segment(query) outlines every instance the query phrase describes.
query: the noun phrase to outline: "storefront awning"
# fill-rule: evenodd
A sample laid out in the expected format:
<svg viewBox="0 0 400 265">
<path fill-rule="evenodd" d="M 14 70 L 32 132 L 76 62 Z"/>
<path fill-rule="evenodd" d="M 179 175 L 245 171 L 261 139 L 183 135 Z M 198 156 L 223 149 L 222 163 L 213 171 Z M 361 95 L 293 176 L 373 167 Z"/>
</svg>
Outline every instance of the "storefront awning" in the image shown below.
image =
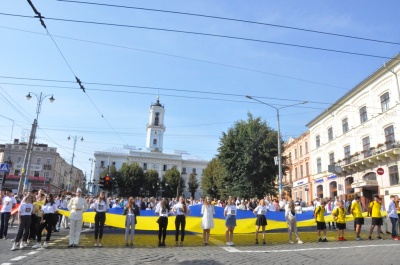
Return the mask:
<svg viewBox="0 0 400 265">
<path fill-rule="evenodd" d="M 351 184 L 352 189 L 353 188 L 369 187 L 373 187 L 378 186 L 378 181 L 374 180 L 357 180 L 355 181 Z"/>
</svg>

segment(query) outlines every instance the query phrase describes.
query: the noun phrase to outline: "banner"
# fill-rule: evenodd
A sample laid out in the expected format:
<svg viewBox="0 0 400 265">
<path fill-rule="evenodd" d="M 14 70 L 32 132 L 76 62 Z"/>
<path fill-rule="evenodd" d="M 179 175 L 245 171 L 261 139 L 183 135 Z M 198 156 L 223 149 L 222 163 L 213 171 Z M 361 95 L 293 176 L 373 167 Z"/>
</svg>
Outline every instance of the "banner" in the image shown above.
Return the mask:
<svg viewBox="0 0 400 265">
<path fill-rule="evenodd" d="M 235 233 L 254 233 L 256 218 L 252 211 L 244 210 L 244 211 L 238 209 L 236 217 L 237 226 L 235 228 Z M 158 216 L 156 215 L 154 210 L 140 210 L 140 216 L 137 216 L 137 223 L 135 229 L 142 230 L 149 230 L 158 231 Z M 202 205 L 193 205 L 195 206 L 190 206 L 191 212 L 186 218 L 186 231 L 198 233 L 202 233 L 201 224 L 202 217 L 201 212 Z M 266 230 L 283 229 L 287 228 L 284 212 L 277 212 L 269 211 L 266 213 L 267 223 Z M 121 208 L 112 208 L 106 215 L 106 221 L 104 225 L 121 228 L 125 228 L 125 220 L 126 216 L 122 215 L 123 209 Z M 224 235 L 226 230 L 225 223 L 225 218 L 223 215 L 224 208 L 220 207 L 215 207 L 214 226 L 210 233 L 216 235 Z M 307 211 L 300 214 L 296 214 L 297 224 L 298 227 L 305 227 L 316 226 L 316 224 L 313 211 Z M 91 209 L 83 213 L 83 221 L 89 223 L 94 223 L 95 212 Z M 175 216 L 170 215 L 167 230 L 175 230 Z M 330 214 L 325 214 L 325 222 L 334 222 L 333 216 Z M 66 216 L 70 214 L 68 210 L 60 210 L 60 213 Z M 350 221 L 354 220 L 352 215 L 346 215 L 346 221 Z M 366 217 L 367 213 L 362 214 Z"/>
</svg>

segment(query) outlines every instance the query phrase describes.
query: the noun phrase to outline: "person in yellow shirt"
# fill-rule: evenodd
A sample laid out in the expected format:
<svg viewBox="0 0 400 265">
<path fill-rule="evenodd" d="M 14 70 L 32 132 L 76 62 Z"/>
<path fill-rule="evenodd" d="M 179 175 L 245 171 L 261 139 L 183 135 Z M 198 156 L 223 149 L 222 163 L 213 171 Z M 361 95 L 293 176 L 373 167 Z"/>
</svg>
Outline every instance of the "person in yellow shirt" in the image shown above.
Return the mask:
<svg viewBox="0 0 400 265">
<path fill-rule="evenodd" d="M 337 201 L 336 204 L 337 207 L 332 211 L 332 215 L 333 215 L 336 222 L 336 226 L 338 230 L 338 240 L 341 241 L 346 241 L 346 239 L 344 237 L 344 231 L 346 228 L 346 209 L 345 209 L 342 201 Z"/>
<path fill-rule="evenodd" d="M 361 228 L 364 223 L 364 218 L 363 218 L 361 206 L 360 201 L 360 197 L 357 195 L 356 195 L 354 200 L 352 203 L 350 211 L 354 218 L 354 222 L 356 227 L 356 240 L 358 241 L 363 239 L 360 236 L 360 234 Z"/>
<path fill-rule="evenodd" d="M 314 214 L 314 217 L 317 224 L 318 238 L 318 242 L 328 242 L 328 240 L 326 238 L 326 225 L 324 217 L 325 211 L 325 206 L 326 202 L 324 201 L 322 201 L 320 206 L 316 207 Z M 321 231 L 323 231 L 324 237 L 322 240 L 321 236 Z"/>
<path fill-rule="evenodd" d="M 382 205 L 380 201 L 380 199 L 378 195 L 377 195 L 375 196 L 374 197 L 374 201 L 372 201 L 369 205 L 369 213 L 372 218 L 371 225 L 370 229 L 369 240 L 372 240 L 371 236 L 375 227 L 376 225 L 377 227 L 377 239 L 382 240 L 383 240 L 381 236 L 380 235 L 381 231 L 381 227 L 383 223 L 382 220 L 381 209 Z"/>
</svg>

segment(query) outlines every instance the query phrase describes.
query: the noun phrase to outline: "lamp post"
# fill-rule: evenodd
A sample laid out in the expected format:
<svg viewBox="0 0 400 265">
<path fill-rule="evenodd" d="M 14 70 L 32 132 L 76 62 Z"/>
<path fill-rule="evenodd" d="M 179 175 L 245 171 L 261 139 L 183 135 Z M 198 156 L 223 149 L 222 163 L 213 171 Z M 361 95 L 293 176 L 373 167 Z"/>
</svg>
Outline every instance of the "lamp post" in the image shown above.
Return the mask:
<svg viewBox="0 0 400 265">
<path fill-rule="evenodd" d="M 270 104 L 264 102 L 252 97 L 253 96 L 246 95 L 246 98 L 248 98 L 258 102 L 262 104 L 266 105 L 275 109 L 277 114 L 278 130 L 277 141 L 278 139 L 278 158 L 277 156 L 278 164 L 278 171 L 279 177 L 278 175 L 279 185 L 279 198 L 281 197 L 282 193 L 282 168 L 281 149 L 281 141 L 280 122 L 280 117 L 279 110 L 285 108 L 308 103 L 305 101 L 294 104 L 283 106 L 278 108 Z"/>
<path fill-rule="evenodd" d="M 69 191 L 71 191 L 71 179 L 73 171 L 73 164 L 75 155 L 74 154 L 76 147 L 76 145 L 78 138 L 77 136 L 74 136 L 72 139 L 69 135 L 67 139 L 69 140 L 73 139 L 73 150 L 71 164 L 71 168 L 69 174 L 68 184 L 67 189 Z M 84 140 L 82 136 L 80 140 L 82 141 Z"/>
<path fill-rule="evenodd" d="M 38 95 L 30 91 L 26 97 L 28 101 L 32 98 L 31 94 L 33 94 L 37 99 L 36 118 L 33 123 L 29 139 L 27 148 L 25 154 L 21 177 L 19 181 L 18 190 L 18 195 L 22 191 L 25 186 L 27 187 L 28 183 L 31 156 L 32 152 L 32 146 L 34 142 L 36 134 L 36 132 L 38 124 L 38 117 L 41 111 L 41 108 L 43 100 L 47 97 L 52 96 L 48 99 L 52 104 L 55 100 L 52 94 L 47 95 L 43 95 L 42 91 L 39 95 Z"/>
<path fill-rule="evenodd" d="M 92 182 L 93 165 L 94 160 L 93 158 L 89 158 L 89 161 L 91 161 L 91 170 L 89 178 L 88 186 L 88 190 L 89 194 L 92 194 L 91 187 L 93 183 Z"/>
</svg>

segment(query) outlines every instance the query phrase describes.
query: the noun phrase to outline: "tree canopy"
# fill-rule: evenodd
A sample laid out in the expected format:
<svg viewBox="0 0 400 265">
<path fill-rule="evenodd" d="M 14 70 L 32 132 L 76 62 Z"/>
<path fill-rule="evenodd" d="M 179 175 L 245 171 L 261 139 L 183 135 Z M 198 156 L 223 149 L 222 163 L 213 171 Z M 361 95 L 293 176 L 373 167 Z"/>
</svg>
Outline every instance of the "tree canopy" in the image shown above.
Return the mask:
<svg viewBox="0 0 400 265">
<path fill-rule="evenodd" d="M 191 194 L 191 195 L 194 199 L 195 196 L 195 193 L 197 190 L 199 186 L 198 179 L 197 181 L 196 173 L 192 172 L 189 176 L 188 183 L 188 189 Z"/>
<path fill-rule="evenodd" d="M 218 158 L 226 172 L 223 179 L 222 192 L 234 196 L 243 196 L 247 197 L 256 196 L 260 197 L 269 194 L 276 194 L 275 180 L 278 173 L 278 168 L 274 163 L 274 158 L 277 154 L 277 132 L 271 128 L 260 118 L 254 118 L 249 112 L 247 121 L 237 121 L 227 132 L 223 132 L 221 137 Z"/>
</svg>

